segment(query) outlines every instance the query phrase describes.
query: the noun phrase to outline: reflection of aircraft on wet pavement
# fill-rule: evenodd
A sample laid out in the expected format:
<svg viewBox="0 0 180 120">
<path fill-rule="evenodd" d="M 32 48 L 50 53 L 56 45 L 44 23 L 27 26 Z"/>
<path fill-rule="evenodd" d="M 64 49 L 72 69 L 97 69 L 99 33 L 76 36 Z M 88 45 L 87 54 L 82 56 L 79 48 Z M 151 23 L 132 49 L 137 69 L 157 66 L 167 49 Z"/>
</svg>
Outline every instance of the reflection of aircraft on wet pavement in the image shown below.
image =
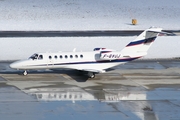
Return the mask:
<svg viewBox="0 0 180 120">
<path fill-rule="evenodd" d="M 76 87 L 72 87 L 74 88 L 35 88 L 23 90 L 25 92 L 34 96 L 40 101 L 77 101 L 81 101 L 85 100 L 92 101 L 97 100 L 103 102 L 118 102 L 121 100 L 146 100 L 146 94 L 145 92 L 139 93 L 131 91 L 120 91 L 107 89 L 101 90 L 84 90 L 80 88 Z"/>
<path fill-rule="evenodd" d="M 106 104 L 104 105 L 112 106 L 112 111 L 119 112 L 124 115 L 130 115 L 126 113 L 134 111 L 132 113 L 139 118 L 146 120 L 145 117 L 149 115 L 148 112 L 147 114 L 148 110 L 148 108 L 151 108 L 151 105 L 145 100 L 147 100 L 147 96 L 146 92 L 133 91 L 129 91 L 109 89 L 97 90 L 89 89 L 85 89 L 85 90 L 78 87 L 57 88 L 52 87 L 54 88 L 44 87 L 43 88 L 39 87 L 41 88 L 36 88 L 24 89 L 23 91 L 28 94 L 34 96 L 39 101 L 46 101 L 50 102 L 55 101 L 63 102 L 65 105 L 67 101 L 69 106 L 70 102 L 77 105 L 86 103 L 91 104 L 91 106 L 97 105 L 99 107 L 95 107 L 90 110 L 95 109 L 101 108 L 100 106 Z M 153 115 L 155 114 L 151 111 L 151 118 L 155 118 L 155 119 L 152 120 L 156 120 L 156 116 Z M 144 113 L 139 111 L 147 111 L 147 112 Z M 135 102 L 137 101 L 143 101 L 141 102 Z M 107 111 L 111 111 L 111 108 L 110 110 L 108 109 Z M 138 109 L 138 112 L 134 112 L 135 111 L 137 111 Z M 125 110 L 126 112 L 122 111 Z M 100 103 L 98 104 L 95 103 Z"/>
<path fill-rule="evenodd" d="M 94 78 L 96 73 L 102 73 L 106 71 L 106 69 L 125 63 L 142 57 L 146 55 L 149 48 L 154 41 L 158 35 L 159 33 L 163 33 L 161 28 L 155 28 L 153 27 L 146 30 L 139 35 L 136 39 L 132 41 L 121 51 L 116 51 L 111 49 L 101 48 L 95 48 L 94 51 L 88 52 L 76 52 L 75 50 L 72 52 L 67 52 L 47 53 L 36 53 L 32 55 L 29 59 L 25 60 L 21 60 L 10 64 L 10 67 L 16 69 L 25 70 L 24 75 L 28 75 L 27 74 L 26 70 L 35 69 L 57 69 L 62 68 L 69 69 L 73 69 L 77 70 L 82 71 L 87 74 L 90 78 Z M 116 43 L 119 44 L 121 43 Z"/>
</svg>

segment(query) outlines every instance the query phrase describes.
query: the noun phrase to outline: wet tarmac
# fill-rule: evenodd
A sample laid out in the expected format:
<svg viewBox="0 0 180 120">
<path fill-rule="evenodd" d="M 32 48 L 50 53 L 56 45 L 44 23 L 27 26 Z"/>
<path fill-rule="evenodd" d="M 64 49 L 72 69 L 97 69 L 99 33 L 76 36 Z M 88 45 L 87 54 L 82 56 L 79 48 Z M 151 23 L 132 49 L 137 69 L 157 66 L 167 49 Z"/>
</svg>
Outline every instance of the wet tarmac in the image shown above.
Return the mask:
<svg viewBox="0 0 180 120">
<path fill-rule="evenodd" d="M 88 79 L 87 76 L 80 76 L 77 71 L 71 70 L 58 70 L 54 71 L 50 70 L 39 70 L 29 71 L 28 77 L 21 75 L 21 71 L 13 70 L 9 68 L 10 62 L 0 62 L 0 115 L 2 120 L 20 120 L 24 119 L 29 120 L 55 120 L 60 119 L 67 120 L 72 119 L 85 120 L 83 119 L 92 120 L 97 120 L 101 119 L 105 120 L 114 119 L 137 120 L 179 120 L 180 118 L 180 60 L 137 60 L 139 61 L 129 62 L 129 63 L 112 68 L 107 73 L 97 74 L 95 79 Z"/>
</svg>

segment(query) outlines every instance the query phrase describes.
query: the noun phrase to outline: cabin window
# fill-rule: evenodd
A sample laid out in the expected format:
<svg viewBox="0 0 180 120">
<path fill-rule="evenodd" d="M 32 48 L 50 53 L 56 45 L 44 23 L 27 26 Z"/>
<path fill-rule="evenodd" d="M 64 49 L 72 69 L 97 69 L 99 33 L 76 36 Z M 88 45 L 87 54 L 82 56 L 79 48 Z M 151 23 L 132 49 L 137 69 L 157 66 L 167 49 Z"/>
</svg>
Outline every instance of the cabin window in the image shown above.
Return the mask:
<svg viewBox="0 0 180 120">
<path fill-rule="evenodd" d="M 66 54 L 65 56 L 66 60 L 68 57 Z"/>
<path fill-rule="evenodd" d="M 78 58 L 78 55 L 75 55 L 75 58 Z"/>
<path fill-rule="evenodd" d="M 83 55 L 80 55 L 80 58 L 83 58 Z"/>
<path fill-rule="evenodd" d="M 55 54 L 54 58 L 57 59 L 57 56 Z"/>
<path fill-rule="evenodd" d="M 64 58 L 62 57 L 64 56 L 60 55 L 60 59 Z"/>
<path fill-rule="evenodd" d="M 49 55 L 49 59 L 52 59 L 51 55 L 50 57 Z"/>
<path fill-rule="evenodd" d="M 73 58 L 72 54 L 71 56 L 70 54 L 70 58 Z"/>
<path fill-rule="evenodd" d="M 38 59 L 41 60 L 43 59 L 43 55 L 39 55 Z"/>
</svg>

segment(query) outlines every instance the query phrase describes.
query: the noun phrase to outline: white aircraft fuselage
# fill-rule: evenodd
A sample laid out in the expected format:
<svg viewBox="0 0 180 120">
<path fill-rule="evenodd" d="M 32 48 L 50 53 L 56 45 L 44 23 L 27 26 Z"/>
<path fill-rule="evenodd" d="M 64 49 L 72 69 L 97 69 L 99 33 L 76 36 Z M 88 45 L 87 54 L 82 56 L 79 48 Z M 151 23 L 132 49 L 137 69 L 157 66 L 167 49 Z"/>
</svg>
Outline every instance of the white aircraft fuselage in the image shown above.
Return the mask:
<svg viewBox="0 0 180 120">
<path fill-rule="evenodd" d="M 88 52 L 78 52 L 74 51 L 70 52 L 66 52 L 46 53 L 36 53 L 32 55 L 29 59 L 23 60 L 18 61 L 11 64 L 10 63 L 10 67 L 16 69 L 25 70 L 24 75 L 28 74 L 27 73 L 26 70 L 37 69 L 57 69 L 61 68 L 72 69 L 83 71 L 87 71 L 88 72 L 88 76 L 92 78 L 95 77 L 95 73 L 103 73 L 107 69 L 124 63 L 137 59 L 146 55 L 148 50 L 160 32 L 161 33 L 162 33 L 161 28 L 149 28 L 143 32 L 134 40 L 129 43 L 123 50 L 119 51 L 117 51 L 112 49 L 100 48 L 96 48 L 92 51 Z"/>
<path fill-rule="evenodd" d="M 91 52 L 66 52 L 48 53 L 36 53 L 32 56 L 37 55 L 37 57 L 36 58 L 30 57 L 29 59 L 25 60 L 21 60 L 14 63 L 10 65 L 12 69 L 13 68 L 19 69 L 21 70 L 40 69 L 49 69 L 64 68 L 82 70 L 96 70 L 100 72 L 105 69 L 109 68 L 131 61 L 140 57 L 140 56 L 135 57 L 131 58 L 131 57 L 124 57 L 119 53 L 120 54 L 108 54 L 111 55 L 112 56 L 108 58 L 112 58 L 111 60 L 105 59 L 105 60 L 100 58 L 101 54 L 100 51 L 93 51 Z M 107 54 L 105 54 L 105 55 L 109 55 Z"/>
</svg>

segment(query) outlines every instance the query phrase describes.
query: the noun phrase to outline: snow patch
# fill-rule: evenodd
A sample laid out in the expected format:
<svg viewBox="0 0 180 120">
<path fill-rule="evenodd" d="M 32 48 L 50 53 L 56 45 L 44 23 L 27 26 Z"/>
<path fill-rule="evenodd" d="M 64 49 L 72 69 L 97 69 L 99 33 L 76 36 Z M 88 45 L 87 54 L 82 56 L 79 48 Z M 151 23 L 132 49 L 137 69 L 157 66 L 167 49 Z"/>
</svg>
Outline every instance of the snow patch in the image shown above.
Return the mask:
<svg viewBox="0 0 180 120">
<path fill-rule="evenodd" d="M 99 47 L 103 47 L 113 49 L 120 51 L 121 50 L 131 41 L 137 37 L 135 36 L 133 37 L 56 37 L 36 38 L 37 37 L 31 38 L 1 38 L 0 50 L 1 52 L 0 56 L 0 60 L 10 60 L 25 59 L 32 55 L 33 53 L 40 52 L 49 52 L 68 51 L 73 51 L 74 48 L 78 49 L 75 51 L 93 51 L 94 48 Z M 159 37 L 158 37 L 150 48 L 148 52 L 148 55 L 143 58 L 167 58 L 180 57 L 180 53 L 175 51 L 180 51 L 180 36 L 161 36 Z"/>
<path fill-rule="evenodd" d="M 179 29 L 180 19 L 180 11 L 179 0 L 173 0 L 169 1 L 169 0 L 162 1 L 152 0 L 148 1 L 140 0 L 136 1 L 132 0 L 90 0 L 92 1 L 86 0 L 25 0 L 27 1 L 21 0 L 0 0 L 0 22 L 1 30 L 126 30 L 130 29 L 132 30 L 137 29 L 141 29 L 141 30 L 149 28 L 150 26 L 154 26 L 161 27 L 165 29 Z M 130 21 L 135 18 L 138 22 L 137 26 L 132 25 Z"/>
</svg>

